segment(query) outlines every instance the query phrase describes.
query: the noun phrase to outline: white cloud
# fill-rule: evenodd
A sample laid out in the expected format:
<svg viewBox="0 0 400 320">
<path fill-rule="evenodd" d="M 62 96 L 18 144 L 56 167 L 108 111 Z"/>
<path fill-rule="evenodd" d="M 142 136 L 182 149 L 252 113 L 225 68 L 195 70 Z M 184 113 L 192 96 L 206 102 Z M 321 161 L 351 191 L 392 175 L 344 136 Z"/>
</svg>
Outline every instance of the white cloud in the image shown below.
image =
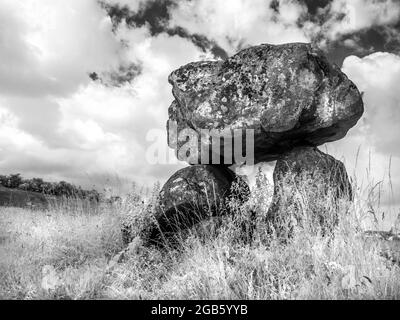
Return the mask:
<svg viewBox="0 0 400 320">
<path fill-rule="evenodd" d="M 8 1 L 4 16 L 10 20 L 3 23 L 8 27 L 0 29 L 0 39 L 11 40 L 0 42 L 0 57 L 9 57 L 9 64 L 1 63 L 0 90 L 1 111 L 0 116 L 0 169 L 5 172 L 21 172 L 28 176 L 37 175 L 47 178 L 72 180 L 87 185 L 87 179 L 92 183 L 104 175 L 119 175 L 130 181 L 136 180 L 141 184 L 151 184 L 158 179 L 164 180 L 180 166 L 173 165 L 161 168 L 147 164 L 145 157 L 149 142 L 145 141 L 147 131 L 154 128 L 163 130 L 166 149 L 167 143 L 165 128 L 168 108 L 173 99 L 170 86 L 167 81 L 168 74 L 182 64 L 205 58 L 204 54 L 188 40 L 163 34 L 153 38 L 146 27 L 134 29 L 122 27 L 117 35 L 112 33 L 110 20 L 94 0 L 87 1 L 75 0 L 70 2 L 49 0 L 38 3 L 33 1 Z M 106 70 L 122 62 L 140 62 L 142 71 L 134 81 L 118 88 L 106 87 L 89 79 L 88 72 Z M 122 49 L 120 42 L 121 38 L 129 42 L 129 48 Z"/>
<path fill-rule="evenodd" d="M 36 144 L 36 141 L 30 136 L 24 132 L 18 129 L 18 119 L 11 113 L 6 109 L 0 107 L 0 147 L 1 153 L 3 157 L 7 155 L 7 151 L 12 150 L 20 151 L 31 146 Z"/>
<path fill-rule="evenodd" d="M 357 85 L 360 91 L 364 92 L 364 99 L 366 106 L 366 111 L 364 117 L 367 137 L 376 147 L 378 151 L 400 157 L 400 149 L 394 147 L 400 145 L 400 93 L 397 86 L 400 82 L 400 57 L 394 54 L 378 52 L 370 55 L 361 59 L 357 57 L 353 56 L 346 58 L 343 64 L 343 70 Z"/>
<path fill-rule="evenodd" d="M 138 29 L 125 34 L 131 43 L 136 43 L 126 53 L 127 58 L 137 59 L 141 61 L 143 70 L 142 74 L 137 77 L 131 85 L 126 85 L 120 88 L 108 88 L 95 83 L 81 89 L 69 98 L 58 100 L 63 117 L 61 129 L 64 136 L 73 137 L 70 143 L 80 148 L 84 147 L 99 151 L 93 159 L 104 159 L 97 162 L 96 169 L 120 174 L 142 183 L 150 183 L 158 179 L 165 180 L 178 166 L 166 166 L 161 170 L 147 163 L 146 156 L 146 151 L 151 142 L 146 141 L 147 132 L 152 129 L 159 129 L 163 131 L 165 148 L 167 148 L 167 140 L 165 127 L 168 116 L 168 108 L 173 99 L 170 86 L 167 81 L 168 74 L 184 63 L 201 59 L 203 54 L 191 43 L 178 37 L 171 37 L 162 34 L 152 38 Z M 115 150 L 108 151 L 112 146 L 116 146 Z M 85 127 L 93 129 L 86 132 Z M 79 126 L 70 125 L 74 123 Z"/>
<path fill-rule="evenodd" d="M 111 32 L 112 27 L 111 21 L 100 8 L 95 0 L 82 1 L 78 0 L 65 1 L 61 0 L 43 0 L 39 2 L 34 0 L 4 0 L 1 5 L 0 18 L 0 60 L 8 62 L 0 64 L 0 93 L 10 95 L 60 95 L 74 92 L 78 86 L 89 81 L 87 73 L 96 69 L 116 66 L 120 45 Z"/>
<path fill-rule="evenodd" d="M 149 129 L 162 129 L 165 134 L 164 140 L 166 145 L 165 125 L 168 108 L 173 99 L 167 77 L 172 70 L 192 61 L 211 58 L 186 39 L 161 33 L 152 38 L 147 27 L 135 28 L 120 27 L 116 36 L 112 31 L 111 21 L 95 0 L 41 0 L 2 0 L 0 14 L 0 170 L 6 172 L 20 171 L 25 174 L 83 182 L 87 180 L 94 183 L 102 174 L 117 175 L 145 184 L 167 179 L 180 165 L 165 166 L 149 165 L 145 157 L 149 143 L 145 140 Z M 280 2 L 280 14 L 270 8 L 271 1 L 257 0 L 231 0 L 227 6 L 225 1 L 197 0 L 181 2 L 172 12 L 171 26 L 182 26 L 192 33 L 200 33 L 214 40 L 232 55 L 238 46 L 253 45 L 263 42 L 278 43 L 310 40 L 303 29 L 296 24 L 305 11 L 305 6 L 293 1 L 285 0 Z M 365 94 L 366 115 L 344 140 L 328 146 L 340 157 L 351 158 L 360 144 L 375 151 L 378 164 L 387 163 L 389 154 L 393 154 L 392 171 L 400 175 L 398 143 L 400 132 L 396 123 L 399 118 L 399 57 L 384 52 L 360 59 L 355 57 L 346 58 L 343 69 Z M 339 13 L 355 7 L 356 20 L 350 23 L 330 21 L 325 27 L 331 37 L 375 24 L 380 24 L 392 21 L 398 12 L 396 2 L 388 1 L 387 7 L 376 1 L 352 1 L 347 5 L 335 0 L 331 10 Z M 119 88 L 106 87 L 89 79 L 88 72 L 101 72 L 117 66 L 121 62 L 141 63 L 142 73 L 135 79 Z M 134 11 L 143 1 L 113 0 L 114 3 L 128 4 Z M 120 42 L 124 38 L 130 47 L 122 49 Z M 384 173 L 378 165 L 375 172 L 377 177 Z M 363 167 L 367 157 L 363 154 Z"/>
<path fill-rule="evenodd" d="M 308 42 L 310 39 L 306 37 L 301 28 L 297 25 L 297 21 L 302 14 L 306 12 L 306 7 L 295 1 L 284 0 L 280 2 L 280 14 L 276 13 L 270 6 L 273 1 L 265 0 L 254 0 L 250 1 L 240 0 L 231 0 L 228 5 L 225 1 L 203 0 L 196 0 L 194 1 L 185 1 L 179 2 L 179 5 L 171 11 L 172 18 L 170 22 L 171 26 L 181 26 L 193 33 L 198 33 L 203 34 L 214 40 L 226 50 L 229 54 L 234 54 L 238 47 L 263 43 L 269 43 L 276 44 L 288 42 Z"/>
<path fill-rule="evenodd" d="M 316 24 L 307 24 L 307 31 L 311 34 L 321 33 L 324 40 L 336 40 L 342 35 L 343 35 L 355 32 L 375 26 L 391 24 L 398 22 L 400 18 L 400 2 L 396 0 L 377 1 L 375 0 L 333 0 L 329 6 L 322 10 L 329 18 L 320 26 Z M 324 41 L 320 44 L 324 45 Z"/>
<path fill-rule="evenodd" d="M 172 8 L 170 26 L 181 26 L 193 33 L 203 34 L 214 40 L 230 54 L 236 53 L 237 48 L 264 43 L 277 44 L 291 42 L 310 42 L 318 34 L 322 36 L 320 44 L 323 48 L 326 44 L 326 40 L 335 40 L 344 35 L 374 26 L 396 23 L 400 18 L 400 2 L 396 0 L 379 1 L 373 0 L 333 0 L 330 4 L 320 11 L 326 18 L 322 25 L 309 21 L 304 21 L 307 11 L 307 7 L 299 1 L 283 0 L 279 1 L 278 13 L 271 8 L 272 0 L 230 0 L 228 6 L 225 1 L 205 0 L 195 0 L 191 1 L 181 1 L 176 8 Z M 302 27 L 297 23 L 302 20 Z"/>
<path fill-rule="evenodd" d="M 384 193 L 381 200 L 383 204 L 393 202 L 400 203 L 400 125 L 400 92 L 397 87 L 400 82 L 400 56 L 388 53 L 378 52 L 362 58 L 351 56 L 345 59 L 342 69 L 364 94 L 365 113 L 355 128 L 351 129 L 348 135 L 344 139 L 328 145 L 328 150 L 333 153 L 336 157 L 345 159 L 348 170 L 351 174 L 355 173 L 359 181 L 364 181 L 364 186 L 367 181 L 383 182 L 382 186 Z M 389 170 L 391 174 L 391 186 L 389 179 Z M 359 153 L 358 157 L 356 157 L 359 148 Z"/>
</svg>

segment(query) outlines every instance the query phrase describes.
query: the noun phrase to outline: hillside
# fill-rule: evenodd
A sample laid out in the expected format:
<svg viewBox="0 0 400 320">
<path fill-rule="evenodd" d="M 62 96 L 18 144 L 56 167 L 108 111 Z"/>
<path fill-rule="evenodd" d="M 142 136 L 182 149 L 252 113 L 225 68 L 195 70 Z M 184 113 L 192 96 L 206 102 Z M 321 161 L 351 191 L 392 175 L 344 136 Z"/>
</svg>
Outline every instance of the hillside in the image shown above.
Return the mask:
<svg viewBox="0 0 400 320">
<path fill-rule="evenodd" d="M 24 207 L 38 209 L 47 209 L 49 203 L 47 199 L 43 194 L 35 192 L 26 191 L 15 189 L 11 189 L 0 186 L 0 206 L 17 207 Z"/>
</svg>

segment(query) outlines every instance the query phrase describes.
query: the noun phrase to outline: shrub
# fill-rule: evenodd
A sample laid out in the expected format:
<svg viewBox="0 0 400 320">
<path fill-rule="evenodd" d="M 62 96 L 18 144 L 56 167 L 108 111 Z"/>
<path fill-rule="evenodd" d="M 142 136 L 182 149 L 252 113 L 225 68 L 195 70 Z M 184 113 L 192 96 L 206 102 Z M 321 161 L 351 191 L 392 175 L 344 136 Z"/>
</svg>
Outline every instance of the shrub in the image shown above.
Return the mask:
<svg viewBox="0 0 400 320">
<path fill-rule="evenodd" d="M 84 190 L 79 186 L 74 186 L 74 185 L 64 181 L 56 182 L 47 182 L 40 178 L 23 179 L 20 174 L 12 174 L 8 175 L 0 175 L 0 186 L 12 189 L 18 189 L 31 192 L 36 192 L 51 196 L 57 196 L 61 197 L 74 198 L 87 199 L 91 201 L 99 202 L 102 196 L 97 190 Z"/>
</svg>

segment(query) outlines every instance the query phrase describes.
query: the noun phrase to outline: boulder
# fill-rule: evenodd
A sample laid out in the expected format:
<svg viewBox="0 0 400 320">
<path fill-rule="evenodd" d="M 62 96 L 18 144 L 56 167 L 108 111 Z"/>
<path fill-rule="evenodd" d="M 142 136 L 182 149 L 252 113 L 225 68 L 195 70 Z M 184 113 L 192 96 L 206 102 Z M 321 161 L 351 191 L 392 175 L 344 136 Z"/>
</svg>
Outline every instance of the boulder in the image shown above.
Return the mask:
<svg viewBox="0 0 400 320">
<path fill-rule="evenodd" d="M 210 153 L 221 158 L 223 164 L 231 165 L 238 162 L 233 154 L 244 151 L 246 145 L 245 130 L 250 129 L 254 134 L 254 139 L 248 133 L 250 148 L 254 143 L 254 163 L 276 160 L 284 153 L 298 146 L 316 146 L 343 138 L 351 127 L 355 125 L 363 113 L 364 108 L 361 95 L 357 88 L 337 66 L 330 63 L 321 51 L 309 44 L 301 43 L 292 43 L 280 45 L 263 44 L 243 50 L 224 61 L 207 61 L 190 63 L 173 72 L 169 77 L 175 99 L 169 109 L 169 123 L 167 127 L 171 129 L 171 123 L 176 123 L 178 132 L 188 128 L 198 135 L 198 152 L 197 159 L 188 160 L 181 153 L 177 158 L 193 163 L 202 163 L 201 158 L 202 150 L 212 150 Z M 221 133 L 242 138 L 242 146 L 232 147 L 232 139 L 226 137 L 220 148 L 216 150 L 211 149 L 213 139 L 220 139 Z M 169 147 L 179 150 L 188 140 L 178 140 L 172 130 L 169 130 Z M 201 140 L 201 129 L 210 131 Z"/>
<path fill-rule="evenodd" d="M 322 231 L 330 229 L 336 225 L 338 221 L 338 206 L 340 200 L 351 201 L 353 198 L 352 188 L 344 164 L 333 157 L 320 151 L 315 147 L 300 147 L 286 153 L 278 160 L 273 174 L 274 184 L 274 193 L 271 205 L 266 218 L 271 222 L 274 227 L 282 227 L 286 232 L 290 232 L 293 226 L 300 224 L 306 220 L 312 222 L 310 226 L 322 227 Z"/>
<path fill-rule="evenodd" d="M 155 217 L 158 226 L 153 229 L 149 236 L 152 240 L 161 238 L 160 236 L 168 237 L 182 230 L 190 228 L 199 222 L 220 214 L 224 213 L 226 198 L 232 196 L 238 196 L 231 192 L 231 187 L 235 180 L 239 182 L 243 190 L 241 193 L 242 201 L 246 199 L 246 193 L 248 196 L 249 190 L 247 184 L 230 170 L 224 166 L 206 165 L 195 165 L 177 171 L 165 184 L 160 192 L 159 201 L 159 205 L 155 211 Z"/>
</svg>

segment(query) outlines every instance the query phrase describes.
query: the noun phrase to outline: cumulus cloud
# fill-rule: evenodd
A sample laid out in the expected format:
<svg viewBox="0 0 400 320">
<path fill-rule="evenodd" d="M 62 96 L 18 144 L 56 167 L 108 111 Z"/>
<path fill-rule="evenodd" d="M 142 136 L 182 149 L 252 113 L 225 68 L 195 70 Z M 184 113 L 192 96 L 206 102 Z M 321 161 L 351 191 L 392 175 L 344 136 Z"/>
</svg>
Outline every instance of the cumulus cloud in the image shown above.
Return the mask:
<svg viewBox="0 0 400 320">
<path fill-rule="evenodd" d="M 228 3 L 223 1 L 203 0 L 198 0 L 194 1 L 183 1 L 178 3 L 177 6 L 172 8 L 170 13 L 171 15 L 170 26 L 181 26 L 194 33 L 200 33 L 205 34 L 216 42 L 230 54 L 234 53 L 239 49 L 247 46 L 266 42 L 274 44 L 289 42 L 307 42 L 311 39 L 307 37 L 302 29 L 297 23 L 299 19 L 306 11 L 305 5 L 295 1 L 285 0 L 279 1 L 277 6 L 275 1 L 255 0 L 251 1 L 239 0 L 233 0 Z"/>
<path fill-rule="evenodd" d="M 111 22 L 98 5 L 96 1 L 78 1 L 44 0 L 39 3 L 33 0 L 21 1 L 4 0 L 0 12 L 0 86 L 0 94 L 2 98 L 2 106 L 18 118 L 18 128 L 47 146 L 60 147 L 64 142 L 63 136 L 58 135 L 57 128 L 62 116 L 56 98 L 67 97 L 83 86 L 89 83 L 88 72 L 97 68 L 112 68 L 118 65 L 120 45 L 111 30 Z"/>
<path fill-rule="evenodd" d="M 209 39 L 204 33 L 198 33 L 189 31 L 182 26 L 178 25 L 171 26 L 169 23 L 172 9 L 176 7 L 178 2 L 177 0 L 150 0 L 146 1 L 136 1 L 131 5 L 125 1 L 101 1 L 101 5 L 107 12 L 111 18 L 113 25 L 113 30 L 118 33 L 120 25 L 124 24 L 130 28 L 140 28 L 144 26 L 149 30 L 151 36 L 156 36 L 162 33 L 172 36 L 178 36 L 191 42 L 205 53 L 210 52 L 216 57 L 225 59 L 227 56 L 226 52 L 214 41 Z"/>
<path fill-rule="evenodd" d="M 396 24 L 400 19 L 400 3 L 396 0 L 379 1 L 373 0 L 333 0 L 326 6 L 318 10 L 315 17 L 312 18 L 311 21 L 304 21 L 304 26 L 310 37 L 315 38 L 318 43 L 322 46 L 326 46 L 333 41 L 340 40 L 343 36 L 370 29 L 374 27 L 384 26 L 389 28 L 389 30 L 394 30 L 390 26 Z"/>
<path fill-rule="evenodd" d="M 365 113 L 355 128 L 351 130 L 345 139 L 329 144 L 328 149 L 339 158 L 344 158 L 351 172 L 366 183 L 368 180 L 377 183 L 381 181 L 385 194 L 382 198 L 382 203 L 387 204 L 392 202 L 399 203 L 400 199 L 400 154 L 398 146 L 400 145 L 400 93 L 398 89 L 398 84 L 400 80 L 400 57 L 391 53 L 377 52 L 362 58 L 351 56 L 345 59 L 343 66 L 343 70 L 358 87 L 360 91 L 364 92 L 363 98 L 365 105 Z"/>
<path fill-rule="evenodd" d="M 348 74 L 364 93 L 363 97 L 366 105 L 366 111 L 364 117 L 364 125 L 366 137 L 375 146 L 377 151 L 386 154 L 392 154 L 393 156 L 400 157 L 400 150 L 393 147 L 400 145 L 400 93 L 398 89 L 398 84 L 400 81 L 400 57 L 396 55 L 388 53 L 377 52 L 361 59 L 354 56 L 348 57 L 344 62 L 343 67 L 343 71 Z"/>
<path fill-rule="evenodd" d="M 398 1 L 389 0 L 387 1 L 363 0 L 334 0 L 330 6 L 330 11 L 331 19 L 326 22 L 327 30 L 329 31 L 328 36 L 333 38 L 340 34 L 348 33 L 378 25 L 390 24 L 398 21 L 400 17 L 400 5 Z M 339 19 L 342 15 L 343 19 Z"/>
<path fill-rule="evenodd" d="M 111 22 L 98 5 L 96 1 L 80 1 L 44 0 L 39 2 L 32 0 L 4 0 L 0 13 L 0 37 L 2 46 L 0 52 L 0 61 L 8 61 L 0 65 L 0 93 L 8 94 L 36 96 L 41 95 L 60 95 L 74 92 L 79 85 L 88 81 L 87 72 L 98 68 L 116 65 L 117 52 L 120 45 L 111 32 Z"/>
<path fill-rule="evenodd" d="M 8 69 L 2 70 L 3 80 L 0 84 L 0 169 L 5 172 L 21 172 L 29 176 L 38 175 L 49 178 L 73 180 L 85 185 L 85 179 L 91 182 L 102 176 L 118 174 L 131 181 L 135 180 L 144 185 L 166 179 L 179 165 L 165 166 L 162 171 L 147 163 L 146 152 L 152 141 L 145 140 L 149 129 L 160 129 L 163 135 L 160 140 L 166 146 L 165 125 L 168 107 L 173 98 L 167 80 L 168 74 L 182 64 L 210 57 L 191 42 L 178 36 L 163 34 L 152 36 L 147 26 L 132 28 L 123 23 L 117 32 L 113 31 L 110 16 L 94 1 L 46 1 L 36 4 L 35 12 L 29 12 L 31 3 L 8 1 L 5 16 L 16 22 L 13 29 L 11 22 L 3 30 L 2 39 L 13 40 L 0 42 L 5 49 L 0 54 L 14 56 L 9 65 L 1 64 L 0 68 L 13 68 L 14 74 Z M 120 67 L 133 62 L 140 64 L 140 71 L 129 81 L 117 81 L 119 86 L 90 79 L 89 74 L 94 71 L 114 72 L 116 77 L 125 76 Z M 5 81 L 6 76 L 14 78 L 11 82 Z M 40 19 L 48 11 L 48 18 Z M 42 89 L 32 88 L 35 84 Z"/>
</svg>

